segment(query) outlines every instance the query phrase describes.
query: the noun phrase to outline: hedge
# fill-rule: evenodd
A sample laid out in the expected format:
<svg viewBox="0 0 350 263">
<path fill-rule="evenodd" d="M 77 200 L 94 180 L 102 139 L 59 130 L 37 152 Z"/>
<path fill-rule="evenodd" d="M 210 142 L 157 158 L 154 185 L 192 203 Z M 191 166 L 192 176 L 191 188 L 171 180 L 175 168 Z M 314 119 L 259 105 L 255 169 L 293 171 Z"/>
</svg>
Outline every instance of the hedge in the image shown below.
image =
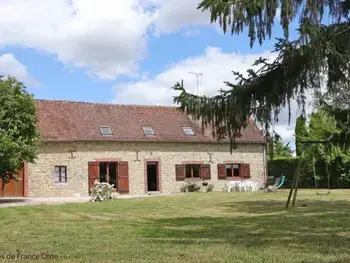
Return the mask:
<svg viewBox="0 0 350 263">
<path fill-rule="evenodd" d="M 292 181 L 299 159 L 298 157 L 295 158 L 288 158 L 269 160 L 268 163 L 268 175 L 276 178 L 282 175 L 286 176 L 286 181 L 283 188 L 290 188 Z M 314 176 L 312 163 L 303 162 L 301 167 L 300 188 L 315 188 Z M 350 176 L 340 177 L 339 173 L 336 171 L 336 167 L 331 166 L 331 170 L 330 185 L 331 188 L 350 188 Z M 318 188 L 327 188 L 328 186 L 327 175 L 325 171 L 325 166 L 324 162 L 320 161 L 315 164 L 316 174 L 319 178 L 318 183 Z"/>
</svg>

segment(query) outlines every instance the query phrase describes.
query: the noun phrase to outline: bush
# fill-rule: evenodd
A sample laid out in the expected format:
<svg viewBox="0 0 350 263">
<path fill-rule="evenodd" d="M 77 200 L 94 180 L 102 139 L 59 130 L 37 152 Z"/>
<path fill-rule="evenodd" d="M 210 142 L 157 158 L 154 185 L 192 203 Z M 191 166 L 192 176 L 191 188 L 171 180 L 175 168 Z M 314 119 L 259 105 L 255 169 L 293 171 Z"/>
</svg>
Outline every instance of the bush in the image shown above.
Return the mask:
<svg viewBox="0 0 350 263">
<path fill-rule="evenodd" d="M 93 187 L 90 189 L 92 198 L 91 202 L 101 202 L 105 200 L 109 200 L 113 199 L 112 195 L 113 189 L 113 185 L 106 183 L 105 182 L 101 183 L 96 180 Z"/>
<path fill-rule="evenodd" d="M 209 192 L 210 192 L 214 189 L 214 185 L 213 184 L 209 184 L 207 187 L 206 191 Z"/>
<path fill-rule="evenodd" d="M 290 188 L 295 172 L 299 158 L 283 158 L 271 160 L 268 161 L 268 176 L 279 177 L 283 175 L 286 177 L 285 181 L 284 188 Z M 301 171 L 300 183 L 299 187 L 304 188 L 315 188 L 312 167 L 305 160 L 302 164 Z"/>
<path fill-rule="evenodd" d="M 285 175 L 286 177 L 284 188 L 290 188 L 297 165 L 299 158 L 278 158 L 280 159 L 268 160 L 268 175 L 276 178 L 282 176 L 280 175 Z M 337 163 L 333 163 L 330 167 L 331 172 L 330 181 L 330 188 L 350 188 L 350 173 L 339 171 Z M 315 188 L 314 176 L 313 167 L 313 163 L 309 161 L 304 160 L 301 167 L 300 188 Z M 328 188 L 328 181 L 327 174 L 325 168 L 325 163 L 322 159 L 316 162 L 315 168 L 316 170 L 318 188 Z M 349 171 L 348 167 L 342 170 Z"/>
<path fill-rule="evenodd" d="M 201 188 L 201 185 L 197 183 L 191 182 L 185 182 L 181 188 L 181 192 L 199 192 Z"/>
<path fill-rule="evenodd" d="M 181 187 L 181 192 L 201 192 L 199 191 L 206 192 L 210 192 L 213 190 L 214 186 L 213 184 L 209 184 L 208 182 L 204 181 L 202 182 L 184 182 L 182 186 Z"/>
</svg>

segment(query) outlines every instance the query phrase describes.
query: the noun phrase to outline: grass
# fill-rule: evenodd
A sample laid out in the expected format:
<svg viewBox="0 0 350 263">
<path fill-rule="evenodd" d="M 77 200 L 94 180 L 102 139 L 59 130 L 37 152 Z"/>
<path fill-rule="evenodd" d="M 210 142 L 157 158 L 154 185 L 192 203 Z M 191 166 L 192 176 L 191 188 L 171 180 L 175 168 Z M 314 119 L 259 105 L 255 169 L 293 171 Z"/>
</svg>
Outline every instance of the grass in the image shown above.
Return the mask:
<svg viewBox="0 0 350 263">
<path fill-rule="evenodd" d="M 288 192 L 284 191 L 276 193 L 191 193 L 184 195 L 108 201 L 103 203 L 94 203 L 28 207 L 16 207 L 0 209 L 0 258 L 12 253 L 17 257 L 17 249 L 22 255 L 44 253 L 56 255 L 57 259 L 49 262 L 164 262 L 168 263 L 177 262 L 242 262 L 246 263 L 301 262 L 333 263 L 350 262 L 350 190 L 333 191 L 329 196 L 317 196 L 314 191 L 302 190 L 298 194 L 297 207 L 286 211 L 284 207 Z M 24 260 L 24 262 L 39 262 L 44 260 Z"/>
</svg>

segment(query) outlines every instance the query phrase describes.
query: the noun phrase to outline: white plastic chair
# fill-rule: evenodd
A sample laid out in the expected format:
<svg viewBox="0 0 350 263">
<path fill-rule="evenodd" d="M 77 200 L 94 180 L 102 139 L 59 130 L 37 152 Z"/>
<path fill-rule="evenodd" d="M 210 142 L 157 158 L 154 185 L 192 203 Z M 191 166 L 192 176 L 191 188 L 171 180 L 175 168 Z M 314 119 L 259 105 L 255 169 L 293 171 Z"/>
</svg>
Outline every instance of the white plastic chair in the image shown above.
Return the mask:
<svg viewBox="0 0 350 263">
<path fill-rule="evenodd" d="M 239 182 L 237 181 L 231 181 L 229 182 L 228 183 L 228 187 L 227 185 L 228 192 L 231 192 L 232 188 L 233 189 L 235 193 L 237 189 L 238 190 L 239 190 L 238 185 Z"/>
</svg>

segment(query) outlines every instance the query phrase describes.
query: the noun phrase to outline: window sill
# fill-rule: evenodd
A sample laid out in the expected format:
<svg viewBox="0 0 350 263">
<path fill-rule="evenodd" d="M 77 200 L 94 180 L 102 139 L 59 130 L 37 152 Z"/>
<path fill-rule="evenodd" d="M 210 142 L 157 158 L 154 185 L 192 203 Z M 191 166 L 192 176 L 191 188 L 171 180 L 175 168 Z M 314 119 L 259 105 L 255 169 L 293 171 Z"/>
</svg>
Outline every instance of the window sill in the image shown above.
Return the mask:
<svg viewBox="0 0 350 263">
<path fill-rule="evenodd" d="M 66 182 L 54 182 L 55 185 L 59 186 L 63 185 L 62 186 L 69 184 Z"/>
<path fill-rule="evenodd" d="M 203 179 L 201 178 L 185 178 L 185 182 L 194 182 L 203 181 Z"/>
<path fill-rule="evenodd" d="M 227 176 L 226 181 L 239 181 L 244 180 L 240 177 L 228 177 Z"/>
</svg>

